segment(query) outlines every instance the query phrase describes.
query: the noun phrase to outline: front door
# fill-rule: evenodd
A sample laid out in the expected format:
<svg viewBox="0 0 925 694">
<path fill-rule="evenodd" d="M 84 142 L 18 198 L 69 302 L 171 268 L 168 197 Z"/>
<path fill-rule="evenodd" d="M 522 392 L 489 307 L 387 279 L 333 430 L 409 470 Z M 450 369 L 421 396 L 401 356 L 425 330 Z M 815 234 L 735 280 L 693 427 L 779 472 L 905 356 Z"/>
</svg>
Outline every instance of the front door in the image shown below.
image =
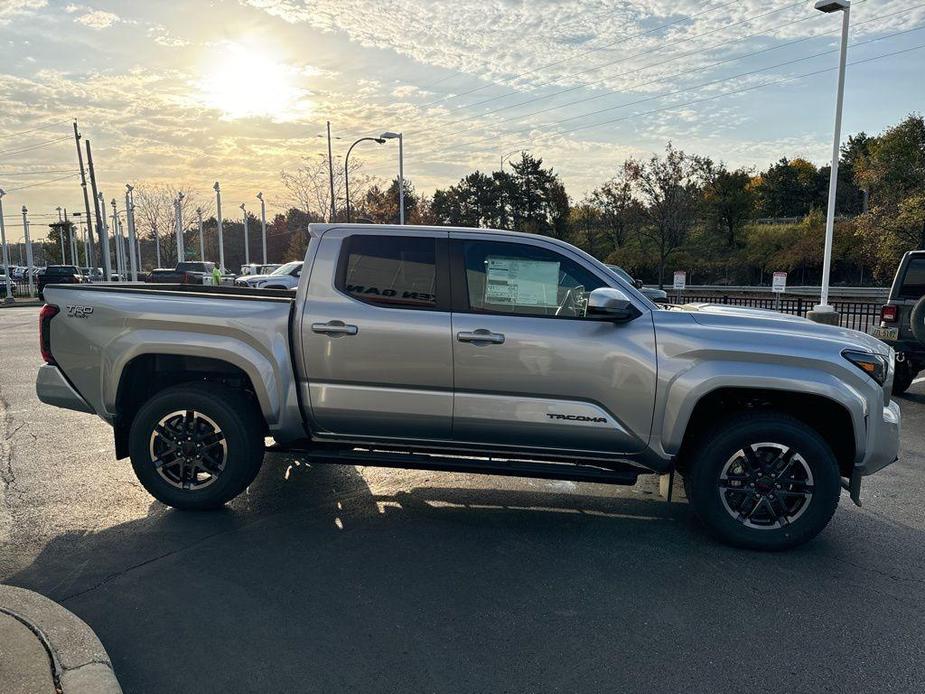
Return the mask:
<svg viewBox="0 0 925 694">
<path fill-rule="evenodd" d="M 447 232 L 421 230 L 398 235 L 335 228 L 322 236 L 309 280 L 302 324 L 304 372 L 309 380 L 302 388 L 311 430 L 317 436 L 400 439 L 446 439 L 450 436 L 452 413 L 452 352 L 447 261 Z M 330 268 L 337 267 L 333 283 Z"/>
<path fill-rule="evenodd" d="M 560 253 L 530 240 L 506 241 L 460 234 L 452 235 L 454 371 L 455 387 L 453 433 L 458 440 L 488 444 L 574 451 L 629 453 L 642 451 L 651 431 L 656 382 L 654 328 L 650 310 L 638 318 L 623 324 L 585 318 L 586 296 L 592 289 L 620 284 L 563 247 Z"/>
</svg>

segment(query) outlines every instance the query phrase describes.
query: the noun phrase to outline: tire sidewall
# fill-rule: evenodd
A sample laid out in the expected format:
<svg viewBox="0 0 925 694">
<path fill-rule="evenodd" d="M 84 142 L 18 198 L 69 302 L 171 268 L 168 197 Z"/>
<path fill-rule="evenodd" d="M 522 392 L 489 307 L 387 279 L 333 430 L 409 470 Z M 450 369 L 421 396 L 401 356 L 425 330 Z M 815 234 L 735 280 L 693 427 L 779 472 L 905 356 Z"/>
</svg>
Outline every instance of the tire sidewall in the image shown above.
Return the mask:
<svg viewBox="0 0 925 694">
<path fill-rule="evenodd" d="M 695 512 L 706 525 L 723 540 L 738 546 L 762 550 L 776 550 L 789 548 L 807 541 L 819 533 L 831 519 L 840 496 L 840 475 L 835 458 L 829 446 L 814 430 L 794 419 L 781 415 L 755 415 L 735 417 L 717 429 L 712 436 L 708 437 L 694 461 L 690 482 L 690 501 Z M 737 451 L 747 445 L 760 442 L 771 442 L 783 444 L 797 451 L 807 463 L 813 475 L 813 495 L 808 508 L 795 520 L 783 528 L 767 529 L 756 529 L 745 526 L 730 515 L 722 503 L 718 485 L 721 472 L 727 460 Z"/>
<path fill-rule="evenodd" d="M 218 507 L 241 492 L 252 480 L 262 456 L 255 463 L 254 456 L 259 455 L 254 439 L 256 434 L 248 424 L 249 411 L 241 412 L 243 399 L 229 389 L 218 386 L 210 393 L 202 385 L 172 387 L 156 395 L 141 407 L 133 421 L 129 442 L 129 450 L 133 468 L 140 482 L 158 500 L 173 507 L 190 509 Z M 185 490 L 174 487 L 161 477 L 151 462 L 150 449 L 150 437 L 156 424 L 170 412 L 188 408 L 203 413 L 215 422 L 224 434 L 227 446 L 225 467 L 215 482 L 199 490 Z"/>
</svg>

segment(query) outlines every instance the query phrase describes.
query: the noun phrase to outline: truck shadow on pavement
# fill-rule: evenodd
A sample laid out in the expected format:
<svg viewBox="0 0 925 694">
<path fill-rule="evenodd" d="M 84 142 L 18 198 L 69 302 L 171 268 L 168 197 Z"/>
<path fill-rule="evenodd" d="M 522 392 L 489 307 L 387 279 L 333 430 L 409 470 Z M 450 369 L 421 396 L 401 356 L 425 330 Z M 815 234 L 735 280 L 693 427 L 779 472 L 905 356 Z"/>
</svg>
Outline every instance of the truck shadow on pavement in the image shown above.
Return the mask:
<svg viewBox="0 0 925 694">
<path fill-rule="evenodd" d="M 922 595 L 923 533 L 869 515 L 840 518 L 814 543 L 785 554 L 760 554 L 725 548 L 706 537 L 681 503 L 667 515 L 664 502 L 601 486 L 499 481 L 482 488 L 481 477 L 308 465 L 296 458 L 271 455 L 248 492 L 218 513 L 182 513 L 152 502 L 146 517 L 93 533 L 66 533 L 52 540 L 30 566 L 9 581 L 55 598 L 88 622 L 103 640 L 126 692 L 373 691 L 674 690 L 700 677 L 716 691 L 739 686 L 744 665 L 763 689 L 821 690 L 831 684 L 831 669 L 868 629 L 876 631 L 879 641 L 866 644 L 868 668 L 857 687 L 883 688 L 905 656 L 905 675 L 925 679 L 921 658 L 896 652 L 901 637 L 914 644 L 921 622 L 908 616 L 925 612 Z M 872 541 L 904 551 L 903 565 L 887 566 L 869 549 Z M 768 596 L 786 595 L 786 609 L 766 609 Z M 740 649 L 744 639 L 764 655 L 758 661 Z M 675 658 L 682 643 L 685 661 L 666 668 L 666 658 Z M 802 662 L 797 680 L 789 664 Z M 890 599 L 870 600 L 871 590 Z"/>
</svg>

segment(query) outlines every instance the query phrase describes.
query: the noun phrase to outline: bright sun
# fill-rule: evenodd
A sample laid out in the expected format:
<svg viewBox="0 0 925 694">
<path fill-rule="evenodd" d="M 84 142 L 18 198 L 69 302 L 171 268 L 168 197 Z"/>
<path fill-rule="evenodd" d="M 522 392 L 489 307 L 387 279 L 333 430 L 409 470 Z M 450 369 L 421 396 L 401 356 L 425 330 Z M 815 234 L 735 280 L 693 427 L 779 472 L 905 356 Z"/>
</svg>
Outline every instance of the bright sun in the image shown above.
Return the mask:
<svg viewBox="0 0 925 694">
<path fill-rule="evenodd" d="M 253 117 L 268 117 L 277 121 L 291 120 L 304 113 L 309 107 L 307 91 L 296 86 L 293 82 L 293 69 L 257 49 L 237 44 L 224 44 L 210 61 L 199 84 L 202 102 L 207 106 L 220 110 L 225 118 L 234 119 Z"/>
</svg>

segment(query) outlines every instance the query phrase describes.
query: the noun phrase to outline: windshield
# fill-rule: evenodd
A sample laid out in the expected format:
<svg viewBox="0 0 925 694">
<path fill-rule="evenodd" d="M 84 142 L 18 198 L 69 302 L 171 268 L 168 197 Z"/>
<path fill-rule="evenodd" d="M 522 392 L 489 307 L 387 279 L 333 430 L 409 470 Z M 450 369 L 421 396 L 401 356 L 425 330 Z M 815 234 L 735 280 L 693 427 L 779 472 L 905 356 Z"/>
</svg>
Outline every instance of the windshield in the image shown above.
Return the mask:
<svg viewBox="0 0 925 694">
<path fill-rule="evenodd" d="M 281 266 L 272 272 L 269 276 L 274 276 L 287 275 L 302 265 L 302 261 L 294 261 Z"/>
</svg>

